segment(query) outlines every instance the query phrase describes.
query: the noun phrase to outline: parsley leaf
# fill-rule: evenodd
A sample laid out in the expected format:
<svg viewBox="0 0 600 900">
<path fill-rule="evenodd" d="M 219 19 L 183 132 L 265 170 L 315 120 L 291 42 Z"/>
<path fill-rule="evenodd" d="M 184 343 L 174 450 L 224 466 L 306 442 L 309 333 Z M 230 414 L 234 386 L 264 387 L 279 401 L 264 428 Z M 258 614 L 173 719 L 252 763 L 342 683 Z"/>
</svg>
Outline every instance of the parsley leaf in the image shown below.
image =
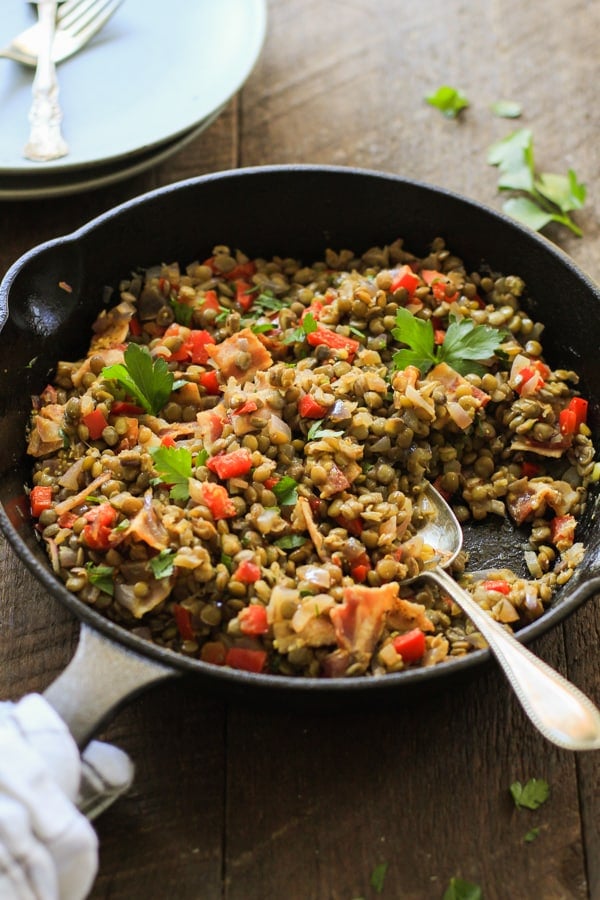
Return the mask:
<svg viewBox="0 0 600 900">
<path fill-rule="evenodd" d="M 193 307 L 186 303 L 180 302 L 174 299 L 170 299 L 170 306 L 174 314 L 175 322 L 181 325 L 188 327 L 190 326 L 194 312 Z"/>
<path fill-rule="evenodd" d="M 95 565 L 92 563 L 87 563 L 85 568 L 88 576 L 88 581 L 102 591 L 112 596 L 114 595 L 114 583 L 113 579 L 114 567 L 105 565 Z"/>
<path fill-rule="evenodd" d="M 540 830 L 539 827 L 534 827 L 527 832 L 524 837 L 524 841 L 527 843 L 533 842 L 539 835 Z"/>
<path fill-rule="evenodd" d="M 470 373 L 484 374 L 485 369 L 476 362 L 485 360 L 492 356 L 505 337 L 505 333 L 486 325 L 477 325 L 469 318 L 460 319 L 454 315 L 450 315 L 450 322 L 442 345 L 436 345 L 431 321 L 421 319 L 413 315 L 406 308 L 402 307 L 397 310 L 396 321 L 397 328 L 392 329 L 392 335 L 400 342 L 408 345 L 409 349 L 402 349 L 393 355 L 393 364 L 396 369 L 403 369 L 410 365 L 416 366 L 423 375 L 437 363 L 445 362 L 462 375 Z"/>
<path fill-rule="evenodd" d="M 301 547 L 308 539 L 305 535 L 295 534 L 288 535 L 285 535 L 275 540 L 274 544 L 281 549 L 292 550 Z"/>
<path fill-rule="evenodd" d="M 514 101 L 506 100 L 500 100 L 492 104 L 491 110 L 496 116 L 504 118 L 516 118 L 520 117 L 522 113 L 522 109 L 520 104 Z"/>
<path fill-rule="evenodd" d="M 475 884 L 460 878 L 450 878 L 449 886 L 443 896 L 443 900 L 482 900 L 483 896 L 481 888 Z"/>
<path fill-rule="evenodd" d="M 377 864 L 372 873 L 370 879 L 370 884 L 377 894 L 381 894 L 383 890 L 386 875 L 388 867 L 388 862 Z"/>
<path fill-rule="evenodd" d="M 548 799 L 550 791 L 549 786 L 545 780 L 541 779 L 531 779 L 523 785 L 517 781 L 510 785 L 510 792 L 517 807 L 535 810 Z"/>
<path fill-rule="evenodd" d="M 115 380 L 133 397 L 146 412 L 157 415 L 166 402 L 173 388 L 173 374 L 169 371 L 165 360 L 161 358 L 153 360 L 148 351 L 134 343 L 130 343 L 124 353 L 124 364 L 116 364 L 102 368 L 102 377 L 108 381 Z"/>
<path fill-rule="evenodd" d="M 189 480 L 192 476 L 192 455 L 189 449 L 182 447 L 171 447 L 161 446 L 150 450 L 160 480 L 170 485 L 170 497 L 177 500 L 187 500 L 189 496 Z"/>
<path fill-rule="evenodd" d="M 296 481 L 290 476 L 282 476 L 271 489 L 282 506 L 291 505 L 295 505 L 298 501 L 297 489 L 298 485 Z"/>
<path fill-rule="evenodd" d="M 300 326 L 299 326 L 283 338 L 283 344 L 289 344 L 299 342 L 304 340 L 307 335 L 318 330 L 318 325 L 312 313 L 307 313 L 304 318 Z"/>
<path fill-rule="evenodd" d="M 532 133 L 529 129 L 519 129 L 489 147 L 487 159 L 488 163 L 498 167 L 501 174 L 498 181 L 498 189 L 518 192 L 520 196 L 509 198 L 503 206 L 505 212 L 534 230 L 539 231 L 551 222 L 562 224 L 579 237 L 583 234 L 568 213 L 582 208 L 586 198 L 586 187 L 578 179 L 573 169 L 569 169 L 567 175 L 552 173 L 537 173 L 535 167 Z"/>
<path fill-rule="evenodd" d="M 162 549 L 159 554 L 149 559 L 149 565 L 153 575 L 157 579 L 167 578 L 171 576 L 173 572 L 173 561 L 176 555 L 174 551 L 167 549 Z"/>
<path fill-rule="evenodd" d="M 453 87 L 446 85 L 442 85 L 434 92 L 426 96 L 425 99 L 429 104 L 435 107 L 448 118 L 456 118 L 461 110 L 469 106 L 469 102 L 464 94 L 459 90 Z"/>
<path fill-rule="evenodd" d="M 318 420 L 313 423 L 308 432 L 307 439 L 310 441 L 325 437 L 337 437 L 343 435 L 343 431 L 337 431 L 330 429 L 323 429 L 321 426 L 324 420 Z"/>
</svg>

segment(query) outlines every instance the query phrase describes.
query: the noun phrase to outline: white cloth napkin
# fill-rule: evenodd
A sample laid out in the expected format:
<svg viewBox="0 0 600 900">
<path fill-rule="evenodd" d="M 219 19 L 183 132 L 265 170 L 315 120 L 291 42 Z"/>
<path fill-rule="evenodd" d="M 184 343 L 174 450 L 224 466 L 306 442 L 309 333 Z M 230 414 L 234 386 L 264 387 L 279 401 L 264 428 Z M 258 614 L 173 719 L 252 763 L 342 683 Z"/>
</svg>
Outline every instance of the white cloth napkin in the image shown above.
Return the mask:
<svg viewBox="0 0 600 900">
<path fill-rule="evenodd" d="M 98 867 L 98 837 L 84 812 L 97 814 L 130 786 L 133 776 L 133 766 L 128 756 L 118 748 L 101 742 L 92 742 L 81 757 L 77 747 L 64 722 L 39 694 L 30 694 L 17 703 L 0 703 L 0 899 L 5 900 L 81 900 L 90 892 Z"/>
</svg>

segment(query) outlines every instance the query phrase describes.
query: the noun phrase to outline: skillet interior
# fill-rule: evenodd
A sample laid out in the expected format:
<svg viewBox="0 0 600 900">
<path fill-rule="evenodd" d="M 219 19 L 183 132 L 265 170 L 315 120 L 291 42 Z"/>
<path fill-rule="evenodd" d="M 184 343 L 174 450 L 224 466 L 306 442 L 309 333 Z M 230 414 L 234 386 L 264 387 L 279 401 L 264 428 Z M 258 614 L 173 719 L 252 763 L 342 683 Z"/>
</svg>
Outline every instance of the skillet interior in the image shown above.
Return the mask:
<svg viewBox="0 0 600 900">
<path fill-rule="evenodd" d="M 581 391 L 591 399 L 590 422 L 596 442 L 600 444 L 600 370 L 597 357 L 600 340 L 600 291 L 554 245 L 503 216 L 440 189 L 373 172 L 328 167 L 290 166 L 236 170 L 176 184 L 128 202 L 100 217 L 73 234 L 33 249 L 16 263 L 7 274 L 0 289 L 0 366 L 0 525 L 18 554 L 48 590 L 78 616 L 111 638 L 184 671 L 197 673 L 218 690 L 245 693 L 249 684 L 257 695 L 310 697 L 310 703 L 393 697 L 401 690 L 438 687 L 452 678 L 467 674 L 490 658 L 486 650 L 428 669 L 416 669 L 378 679 L 315 680 L 253 675 L 207 665 L 148 644 L 86 607 L 54 578 L 27 515 L 23 487 L 29 476 L 30 463 L 25 454 L 25 433 L 31 394 L 41 390 L 58 358 L 76 358 L 86 350 L 91 325 L 108 293 L 132 268 L 177 260 L 184 263 L 208 256 L 217 242 L 240 248 L 250 256 L 291 255 L 309 263 L 322 257 L 326 247 L 359 251 L 403 237 L 413 253 L 424 254 L 433 238 L 440 234 L 472 270 L 484 259 L 495 270 L 522 275 L 534 297 L 529 310 L 546 324 L 543 347 L 553 365 L 576 369 L 581 375 Z M 519 634 L 527 642 L 560 622 L 600 587 L 600 535 L 597 523 L 600 501 L 597 490 L 592 494 L 577 537 L 589 548 L 574 578 L 556 594 L 551 610 Z M 465 544 L 472 554 L 474 567 L 521 564 L 523 536 L 494 522 L 466 528 Z"/>
</svg>

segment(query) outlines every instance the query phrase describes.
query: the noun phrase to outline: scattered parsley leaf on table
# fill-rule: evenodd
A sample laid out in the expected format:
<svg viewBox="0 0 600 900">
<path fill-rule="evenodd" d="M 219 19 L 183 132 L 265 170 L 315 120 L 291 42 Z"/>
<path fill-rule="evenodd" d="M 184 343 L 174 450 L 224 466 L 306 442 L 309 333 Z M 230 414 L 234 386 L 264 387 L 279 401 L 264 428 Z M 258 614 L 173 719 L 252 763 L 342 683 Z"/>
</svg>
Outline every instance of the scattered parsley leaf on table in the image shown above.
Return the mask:
<svg viewBox="0 0 600 900">
<path fill-rule="evenodd" d="M 529 779 L 524 785 L 517 781 L 510 785 L 510 792 L 517 807 L 535 810 L 548 799 L 550 791 L 548 784 L 544 779 Z"/>
<path fill-rule="evenodd" d="M 444 115 L 449 118 L 456 118 L 461 111 L 469 106 L 469 102 L 465 95 L 459 90 L 448 85 L 442 85 L 434 92 L 425 97 L 426 102 L 438 109 Z"/>
<path fill-rule="evenodd" d="M 432 321 L 420 319 L 402 307 L 397 310 L 396 327 L 392 331 L 393 336 L 402 343 L 408 345 L 409 349 L 401 349 L 392 357 L 395 368 L 402 369 L 410 365 L 416 366 L 423 375 L 436 364 L 445 362 L 462 375 L 472 373 L 483 374 L 486 370 L 476 361 L 483 361 L 492 356 L 505 338 L 505 333 L 486 325 L 476 325 L 470 318 L 458 319 L 455 315 L 450 315 L 450 323 L 442 344 L 436 346 Z"/>
<path fill-rule="evenodd" d="M 499 100 L 492 104 L 491 107 L 492 112 L 497 116 L 503 118 L 517 118 L 521 116 L 522 112 L 522 108 L 520 104 L 514 101 L 508 100 Z"/>
<path fill-rule="evenodd" d="M 124 388 L 128 395 L 134 398 L 145 411 L 157 415 L 167 401 L 174 386 L 174 376 L 169 370 L 167 364 L 164 359 L 160 358 L 153 360 L 149 352 L 136 344 L 130 342 L 124 353 L 124 362 L 102 368 L 102 377 L 107 380 L 115 380 Z"/>
<path fill-rule="evenodd" d="M 524 841 L 527 843 L 533 842 L 538 836 L 540 831 L 539 827 L 534 827 L 527 832 L 524 837 Z"/>
<path fill-rule="evenodd" d="M 487 159 L 488 163 L 499 168 L 498 189 L 502 191 L 514 191 L 521 194 L 506 201 L 503 207 L 505 212 L 537 232 L 552 222 L 564 225 L 579 237 L 583 233 L 568 213 L 582 208 L 586 198 L 586 187 L 578 179 L 573 169 L 569 169 L 567 175 L 552 173 L 537 173 L 535 167 L 532 133 L 529 129 L 519 129 L 489 147 Z"/>
<path fill-rule="evenodd" d="M 370 879 L 370 885 L 378 894 L 382 893 L 384 886 L 385 879 L 388 867 L 388 862 L 384 862 L 377 865 L 372 872 Z"/>
<path fill-rule="evenodd" d="M 450 883 L 443 896 L 443 900 L 483 900 L 483 894 L 481 888 L 477 885 L 463 879 L 452 877 Z"/>
</svg>

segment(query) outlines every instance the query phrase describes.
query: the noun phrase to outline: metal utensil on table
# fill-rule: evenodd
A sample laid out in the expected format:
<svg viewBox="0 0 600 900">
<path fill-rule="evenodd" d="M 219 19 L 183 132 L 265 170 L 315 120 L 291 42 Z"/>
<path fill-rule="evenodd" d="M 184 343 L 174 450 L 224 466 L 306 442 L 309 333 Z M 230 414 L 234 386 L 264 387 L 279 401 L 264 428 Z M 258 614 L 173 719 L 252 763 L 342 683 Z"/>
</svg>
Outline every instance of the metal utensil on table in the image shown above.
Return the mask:
<svg viewBox="0 0 600 900">
<path fill-rule="evenodd" d="M 411 580 L 424 579 L 434 583 L 449 595 L 466 614 L 485 639 L 503 670 L 530 720 L 549 741 L 565 749 L 574 750 L 600 749 L 600 712 L 588 697 L 530 651 L 484 610 L 445 570 L 457 556 L 462 546 L 462 530 L 450 507 L 435 488 L 428 483 L 425 494 L 435 513 L 418 534 L 439 554 L 440 560 Z"/>
<path fill-rule="evenodd" d="M 59 4 L 56 12 L 54 40 L 52 50 L 52 61 L 57 64 L 78 52 L 109 20 L 124 0 L 66 0 Z M 7 58 L 33 68 L 37 66 L 42 30 L 39 21 L 13 38 L 8 45 L 0 49 L 0 57 Z"/>
<path fill-rule="evenodd" d="M 56 0 L 37 0 L 38 12 L 38 19 L 41 31 L 38 60 L 32 88 L 33 101 L 29 112 L 30 130 L 29 138 L 23 152 L 24 156 L 33 161 L 48 161 L 68 155 L 68 146 L 62 135 L 61 129 L 62 113 L 58 98 L 59 91 L 52 51 L 55 30 Z"/>
</svg>

